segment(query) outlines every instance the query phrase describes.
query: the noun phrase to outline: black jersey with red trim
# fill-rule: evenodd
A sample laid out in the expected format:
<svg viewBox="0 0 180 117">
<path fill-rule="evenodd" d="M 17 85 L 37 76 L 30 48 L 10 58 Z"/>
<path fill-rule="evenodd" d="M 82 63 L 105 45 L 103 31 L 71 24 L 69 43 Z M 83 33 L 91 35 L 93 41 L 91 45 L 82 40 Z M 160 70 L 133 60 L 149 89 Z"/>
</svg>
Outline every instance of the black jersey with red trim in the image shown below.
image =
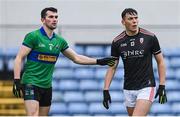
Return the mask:
<svg viewBox="0 0 180 117">
<path fill-rule="evenodd" d="M 133 36 L 128 36 L 125 31 L 124 31 L 113 40 L 111 47 L 111 55 L 117 57 L 121 57 L 124 65 L 124 89 L 129 90 L 137 90 L 147 87 L 155 86 L 155 80 L 153 72 L 152 61 L 152 55 L 155 55 L 161 53 L 161 51 L 159 43 L 157 37 L 152 33 L 144 29 L 140 28 L 139 27 L 139 31 L 137 35 Z"/>
</svg>

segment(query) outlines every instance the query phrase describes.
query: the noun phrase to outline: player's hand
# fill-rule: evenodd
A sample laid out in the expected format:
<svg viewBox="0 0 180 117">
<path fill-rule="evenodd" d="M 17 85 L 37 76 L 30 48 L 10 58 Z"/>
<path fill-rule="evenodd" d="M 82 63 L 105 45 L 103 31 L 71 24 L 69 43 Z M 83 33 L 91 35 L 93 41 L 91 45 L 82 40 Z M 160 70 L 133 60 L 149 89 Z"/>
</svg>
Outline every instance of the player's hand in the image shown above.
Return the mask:
<svg viewBox="0 0 180 117">
<path fill-rule="evenodd" d="M 20 82 L 20 79 L 14 79 L 13 88 L 13 92 L 14 96 L 19 97 L 17 98 L 21 98 L 21 92 L 22 86 Z"/>
<path fill-rule="evenodd" d="M 107 58 L 97 59 L 97 64 L 100 65 L 107 65 L 111 67 L 112 66 L 115 64 L 115 60 L 116 60 L 120 59 L 116 57 L 105 57 Z"/>
<path fill-rule="evenodd" d="M 106 109 L 109 109 L 109 103 L 111 103 L 111 97 L 109 93 L 109 90 L 104 90 L 103 92 L 103 96 L 104 100 L 103 98 L 103 104 Z"/>
<path fill-rule="evenodd" d="M 155 96 L 156 99 L 159 95 L 159 103 L 162 104 L 166 103 L 167 101 L 166 93 L 165 86 L 166 85 L 159 85 L 159 87 Z"/>
</svg>

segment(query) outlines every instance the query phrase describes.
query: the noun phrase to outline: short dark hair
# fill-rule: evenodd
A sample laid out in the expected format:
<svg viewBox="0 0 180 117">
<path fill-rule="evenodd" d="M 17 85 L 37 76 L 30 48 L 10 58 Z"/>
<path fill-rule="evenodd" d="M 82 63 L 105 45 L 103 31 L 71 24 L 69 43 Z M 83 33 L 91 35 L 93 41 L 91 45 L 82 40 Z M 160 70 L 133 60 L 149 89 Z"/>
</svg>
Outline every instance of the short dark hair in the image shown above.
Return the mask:
<svg viewBox="0 0 180 117">
<path fill-rule="evenodd" d="M 138 15 L 137 11 L 135 9 L 131 8 L 128 8 L 124 9 L 121 15 L 122 19 L 124 18 L 126 14 L 134 15 L 134 14 Z"/>
<path fill-rule="evenodd" d="M 41 12 L 41 18 L 45 18 L 47 14 L 46 15 L 47 11 L 51 11 L 57 13 L 58 11 L 56 8 L 52 7 L 46 7 L 48 8 L 44 8 Z"/>
</svg>

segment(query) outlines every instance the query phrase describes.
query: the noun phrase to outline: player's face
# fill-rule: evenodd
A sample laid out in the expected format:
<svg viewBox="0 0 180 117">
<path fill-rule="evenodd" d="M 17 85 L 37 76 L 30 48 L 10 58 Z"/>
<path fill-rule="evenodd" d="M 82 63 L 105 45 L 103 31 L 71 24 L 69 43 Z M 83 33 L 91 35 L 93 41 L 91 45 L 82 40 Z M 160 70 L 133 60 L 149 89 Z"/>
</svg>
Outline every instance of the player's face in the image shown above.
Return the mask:
<svg viewBox="0 0 180 117">
<path fill-rule="evenodd" d="M 137 14 L 126 14 L 122 21 L 122 23 L 125 27 L 127 32 L 134 34 L 132 33 L 137 33 L 138 31 L 138 18 Z"/>
<path fill-rule="evenodd" d="M 46 13 L 46 17 L 42 19 L 43 24 L 48 28 L 52 30 L 56 29 L 58 21 L 58 16 L 56 12 L 48 11 Z"/>
</svg>

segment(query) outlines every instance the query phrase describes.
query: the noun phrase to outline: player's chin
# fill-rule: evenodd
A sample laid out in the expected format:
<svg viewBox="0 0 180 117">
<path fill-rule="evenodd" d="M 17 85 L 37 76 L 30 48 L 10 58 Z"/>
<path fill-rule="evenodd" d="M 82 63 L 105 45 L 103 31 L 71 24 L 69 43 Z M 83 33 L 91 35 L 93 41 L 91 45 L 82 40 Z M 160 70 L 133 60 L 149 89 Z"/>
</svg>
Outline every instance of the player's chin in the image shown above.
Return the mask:
<svg viewBox="0 0 180 117">
<path fill-rule="evenodd" d="M 131 31 L 133 32 L 137 32 L 138 31 L 138 27 L 132 27 Z"/>
<path fill-rule="evenodd" d="M 53 30 L 57 28 L 57 24 L 56 26 L 51 26 L 50 29 Z"/>
</svg>

